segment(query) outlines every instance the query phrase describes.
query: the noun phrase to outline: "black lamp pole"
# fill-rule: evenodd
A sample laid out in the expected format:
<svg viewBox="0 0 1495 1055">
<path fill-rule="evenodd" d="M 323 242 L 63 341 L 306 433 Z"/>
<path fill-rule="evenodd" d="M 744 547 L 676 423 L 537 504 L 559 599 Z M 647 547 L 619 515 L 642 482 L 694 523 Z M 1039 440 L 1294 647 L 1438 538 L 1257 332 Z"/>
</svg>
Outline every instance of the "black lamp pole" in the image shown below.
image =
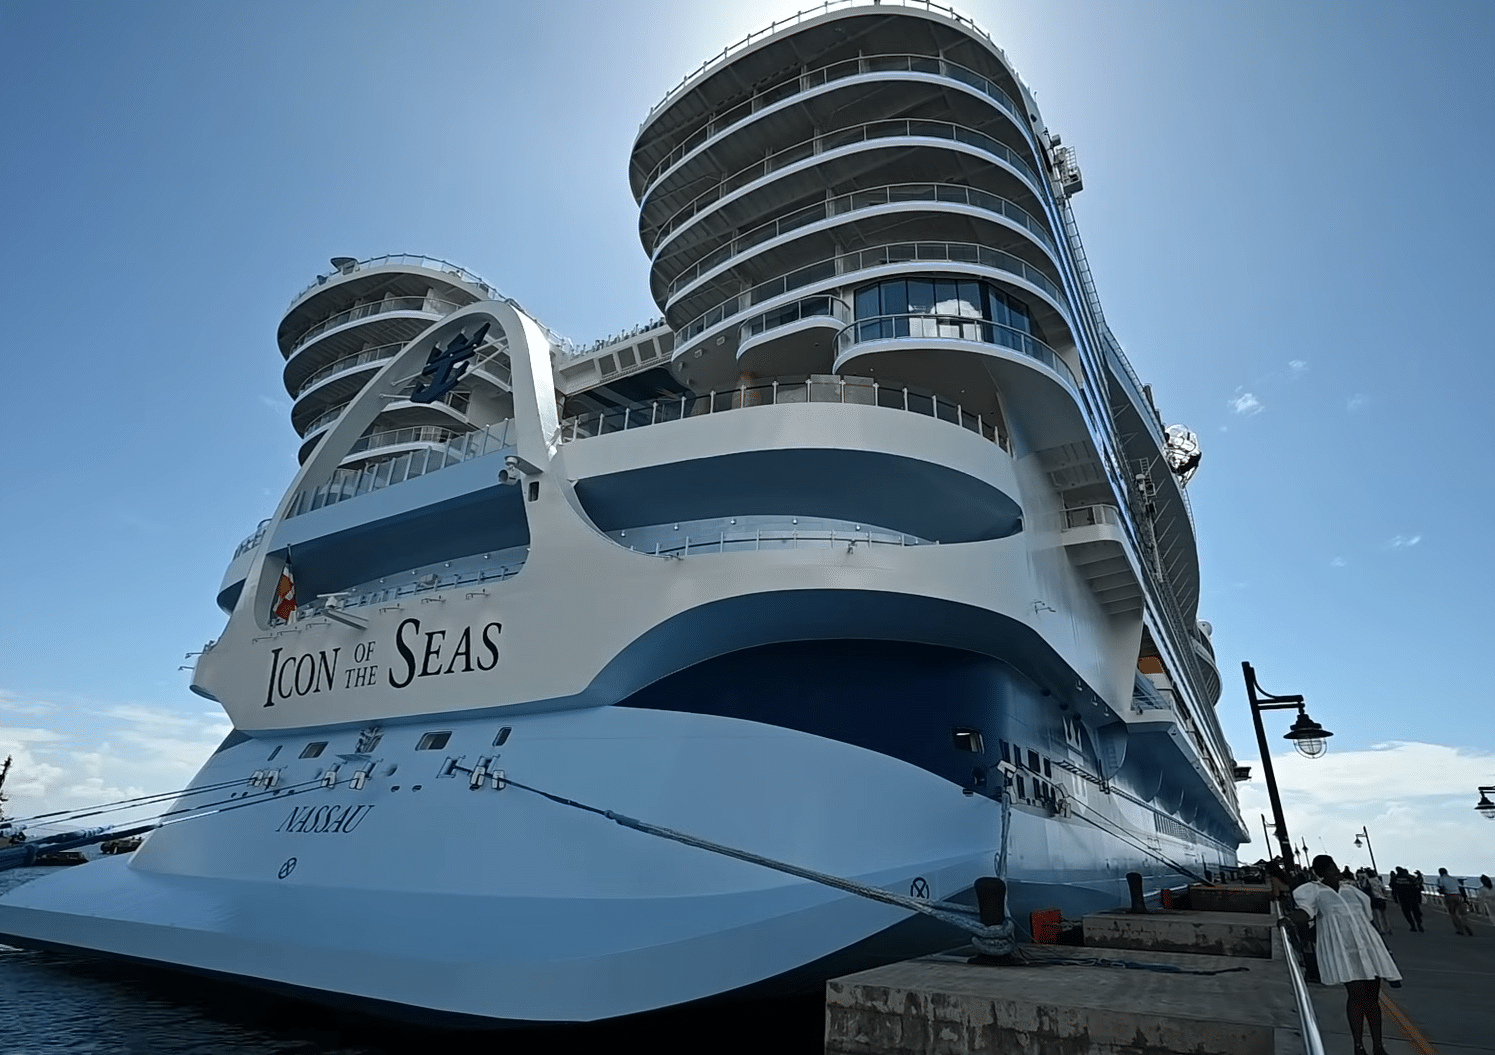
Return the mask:
<svg viewBox="0 0 1495 1055">
<path fill-rule="evenodd" d="M 1363 826 L 1361 832 L 1356 834 L 1356 841 L 1355 845 L 1359 847 L 1362 836 L 1369 854 L 1373 871 L 1379 876 L 1379 871 L 1375 860 L 1373 848 L 1367 827 Z"/>
<path fill-rule="evenodd" d="M 1266 693 L 1258 686 L 1254 670 L 1249 662 L 1243 662 L 1242 667 L 1271 804 L 1276 832 L 1285 865 L 1291 867 L 1294 862 L 1294 852 L 1285 822 L 1280 796 L 1260 711 L 1293 708 L 1300 712 L 1299 718 L 1285 738 L 1294 740 L 1299 751 L 1307 757 L 1316 757 L 1324 751 L 1323 739 L 1332 734 L 1307 717 L 1304 707 L 1304 698 L 1300 695 L 1278 696 Z"/>
</svg>

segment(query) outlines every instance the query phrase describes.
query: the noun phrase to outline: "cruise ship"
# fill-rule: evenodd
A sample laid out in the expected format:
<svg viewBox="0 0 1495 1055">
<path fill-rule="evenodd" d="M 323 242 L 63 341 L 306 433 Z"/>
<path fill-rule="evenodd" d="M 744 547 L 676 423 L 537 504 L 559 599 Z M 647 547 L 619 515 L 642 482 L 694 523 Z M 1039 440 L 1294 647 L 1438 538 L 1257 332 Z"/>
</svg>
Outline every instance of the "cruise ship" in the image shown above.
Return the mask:
<svg viewBox="0 0 1495 1055">
<path fill-rule="evenodd" d="M 94 951 L 409 1016 L 496 1024 L 594 1021 L 729 995 L 819 985 L 834 974 L 962 944 L 974 930 L 950 923 L 984 877 L 1001 877 L 1019 937 L 1033 909 L 1077 914 L 1124 903 L 1130 871 L 1152 892 L 1233 862 L 1244 831 L 1233 785 L 1238 771 L 1213 710 L 1221 688 L 1208 625 L 1198 620 L 1199 566 L 1185 483 L 1199 460 L 1193 436 L 1165 423 L 1105 323 L 1070 208 L 1082 175 L 1001 49 L 969 19 L 935 3 L 828 3 L 746 37 L 686 77 L 645 116 L 627 165 L 659 320 L 579 348 L 468 270 L 427 256 L 341 258 L 290 301 L 276 333 L 301 463 L 277 508 L 234 552 L 216 597 L 228 623 L 195 664 L 192 690 L 226 710 L 234 728 L 142 849 L 22 885 L 0 900 L 0 940 Z"/>
</svg>

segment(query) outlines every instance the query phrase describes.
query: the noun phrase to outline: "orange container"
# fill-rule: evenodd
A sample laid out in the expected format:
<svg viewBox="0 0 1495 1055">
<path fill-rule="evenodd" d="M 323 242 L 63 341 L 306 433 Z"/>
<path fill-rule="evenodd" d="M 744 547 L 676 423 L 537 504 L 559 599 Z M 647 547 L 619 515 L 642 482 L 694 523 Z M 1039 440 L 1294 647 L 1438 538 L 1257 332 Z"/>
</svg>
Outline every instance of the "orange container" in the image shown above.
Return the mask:
<svg viewBox="0 0 1495 1055">
<path fill-rule="evenodd" d="M 1030 929 L 1035 943 L 1049 945 L 1057 944 L 1059 940 L 1062 918 L 1062 911 L 1057 908 L 1045 910 L 1035 911 L 1030 914 Z"/>
</svg>

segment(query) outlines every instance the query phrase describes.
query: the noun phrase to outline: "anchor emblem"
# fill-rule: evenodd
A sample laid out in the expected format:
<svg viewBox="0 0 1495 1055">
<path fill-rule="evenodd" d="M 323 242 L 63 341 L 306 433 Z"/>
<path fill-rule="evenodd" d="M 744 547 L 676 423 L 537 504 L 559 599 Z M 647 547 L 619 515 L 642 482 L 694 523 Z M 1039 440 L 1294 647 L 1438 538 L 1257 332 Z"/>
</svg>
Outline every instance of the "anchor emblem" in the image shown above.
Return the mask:
<svg viewBox="0 0 1495 1055">
<path fill-rule="evenodd" d="M 429 383 L 418 382 L 408 398 L 413 403 L 432 403 L 452 390 L 468 368 L 469 361 L 486 336 L 491 324 L 485 322 L 471 338 L 461 333 L 453 337 L 444 350 L 434 345 L 420 376 L 429 379 Z"/>
</svg>

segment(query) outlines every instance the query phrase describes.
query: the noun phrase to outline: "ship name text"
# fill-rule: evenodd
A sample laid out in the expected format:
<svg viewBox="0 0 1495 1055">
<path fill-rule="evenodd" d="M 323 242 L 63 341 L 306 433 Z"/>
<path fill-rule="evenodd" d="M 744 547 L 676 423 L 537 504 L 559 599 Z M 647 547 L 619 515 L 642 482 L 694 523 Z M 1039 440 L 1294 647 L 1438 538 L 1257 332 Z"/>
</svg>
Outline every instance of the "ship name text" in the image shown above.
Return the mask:
<svg viewBox="0 0 1495 1055">
<path fill-rule="evenodd" d="M 405 689 L 419 678 L 494 670 L 499 662 L 498 636 L 502 629 L 501 623 L 423 630 L 420 618 L 405 618 L 396 628 L 394 646 L 398 657 L 386 667 L 376 657 L 379 643 L 374 640 L 359 642 L 350 649 L 350 663 L 343 663 L 342 646 L 302 653 L 288 653 L 284 647 L 272 648 L 263 707 L 324 692 L 357 690 L 377 685 L 382 680 L 394 689 Z"/>
</svg>

